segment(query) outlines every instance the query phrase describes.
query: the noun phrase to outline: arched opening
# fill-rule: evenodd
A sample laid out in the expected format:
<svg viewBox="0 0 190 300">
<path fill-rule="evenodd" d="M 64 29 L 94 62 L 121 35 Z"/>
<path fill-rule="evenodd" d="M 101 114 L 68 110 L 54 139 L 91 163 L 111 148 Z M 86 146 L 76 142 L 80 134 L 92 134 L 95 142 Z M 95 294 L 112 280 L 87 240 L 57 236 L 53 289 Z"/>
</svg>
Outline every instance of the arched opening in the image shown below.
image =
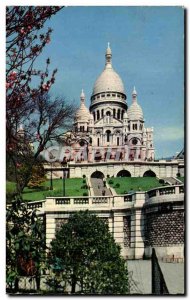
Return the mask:
<svg viewBox="0 0 190 300">
<path fill-rule="evenodd" d="M 103 119 L 104 115 L 104 109 L 102 109 L 101 112 L 101 116 Z"/>
<path fill-rule="evenodd" d="M 122 170 L 118 172 L 117 177 L 131 177 L 131 173 L 129 171 L 125 170 Z"/>
<path fill-rule="evenodd" d="M 118 119 L 120 119 L 120 109 L 118 109 L 117 116 Z"/>
<path fill-rule="evenodd" d="M 96 161 L 100 161 L 102 158 L 101 152 L 98 150 L 95 152 L 94 159 Z"/>
<path fill-rule="evenodd" d="M 114 107 L 113 112 L 113 116 L 115 119 L 116 113 L 116 109 Z"/>
<path fill-rule="evenodd" d="M 123 121 L 124 115 L 124 110 L 122 110 L 121 118 Z"/>
<path fill-rule="evenodd" d="M 108 130 L 106 132 L 106 138 L 107 142 L 110 142 L 110 138 L 111 132 L 112 131 Z"/>
<path fill-rule="evenodd" d="M 100 114 L 98 109 L 97 111 L 97 120 L 101 119 L 100 118 Z"/>
<path fill-rule="evenodd" d="M 104 178 L 104 174 L 103 173 L 99 171 L 96 171 L 91 174 L 91 178 L 99 178 L 103 179 Z"/>
<path fill-rule="evenodd" d="M 143 175 L 143 177 L 156 177 L 156 174 L 151 170 L 146 171 Z"/>
<path fill-rule="evenodd" d="M 110 123 L 110 118 L 111 114 L 110 111 L 107 111 L 106 114 L 106 122 L 109 123 Z"/>
</svg>

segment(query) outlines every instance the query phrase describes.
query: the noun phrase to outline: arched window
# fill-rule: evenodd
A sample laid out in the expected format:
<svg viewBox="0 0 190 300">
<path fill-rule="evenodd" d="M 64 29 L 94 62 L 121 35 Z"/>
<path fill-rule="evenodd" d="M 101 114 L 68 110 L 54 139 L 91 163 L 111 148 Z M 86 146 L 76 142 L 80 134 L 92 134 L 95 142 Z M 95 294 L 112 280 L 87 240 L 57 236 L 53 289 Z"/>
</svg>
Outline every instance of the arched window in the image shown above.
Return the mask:
<svg viewBox="0 0 190 300">
<path fill-rule="evenodd" d="M 109 130 L 106 131 L 107 142 L 110 142 L 110 139 L 111 131 Z"/>
<path fill-rule="evenodd" d="M 117 146 L 119 146 L 119 137 L 117 137 Z"/>
<path fill-rule="evenodd" d="M 100 118 L 100 114 L 98 109 L 97 111 L 97 120 L 101 119 Z"/>
<path fill-rule="evenodd" d="M 156 177 L 156 174 L 151 170 L 146 171 L 143 175 L 143 177 Z"/>
<path fill-rule="evenodd" d="M 106 114 L 106 119 L 107 123 L 110 123 L 110 115 L 111 115 L 110 111 L 107 111 Z"/>
<path fill-rule="evenodd" d="M 115 119 L 116 113 L 116 109 L 114 107 L 113 112 L 113 116 Z"/>
<path fill-rule="evenodd" d="M 123 121 L 124 111 L 125 110 L 122 110 L 121 120 L 122 119 Z"/>
<path fill-rule="evenodd" d="M 101 112 L 101 116 L 103 119 L 104 115 L 104 109 L 102 109 Z"/>
<path fill-rule="evenodd" d="M 96 119 L 95 112 L 93 112 L 94 122 Z"/>
<path fill-rule="evenodd" d="M 97 138 L 97 145 L 99 148 L 99 138 Z"/>
<path fill-rule="evenodd" d="M 118 119 L 120 119 L 120 109 L 118 109 L 117 116 Z"/>
</svg>

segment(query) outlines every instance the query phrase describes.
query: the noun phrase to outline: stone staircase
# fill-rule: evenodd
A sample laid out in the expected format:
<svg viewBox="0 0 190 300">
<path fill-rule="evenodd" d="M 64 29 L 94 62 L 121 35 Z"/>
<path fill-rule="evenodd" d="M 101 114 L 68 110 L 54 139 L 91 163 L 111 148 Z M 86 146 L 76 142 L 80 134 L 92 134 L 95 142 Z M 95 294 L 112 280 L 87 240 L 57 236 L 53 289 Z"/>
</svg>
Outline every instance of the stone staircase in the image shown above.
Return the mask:
<svg viewBox="0 0 190 300">
<path fill-rule="evenodd" d="M 173 177 L 163 177 L 160 179 L 162 179 L 170 185 L 174 185 L 179 184 L 182 182 L 177 179 Z"/>
<path fill-rule="evenodd" d="M 102 179 L 98 178 L 92 178 L 90 179 L 92 188 L 93 188 L 94 196 L 111 196 L 112 194 L 110 190 L 107 186 L 104 186 L 104 183 Z"/>
</svg>

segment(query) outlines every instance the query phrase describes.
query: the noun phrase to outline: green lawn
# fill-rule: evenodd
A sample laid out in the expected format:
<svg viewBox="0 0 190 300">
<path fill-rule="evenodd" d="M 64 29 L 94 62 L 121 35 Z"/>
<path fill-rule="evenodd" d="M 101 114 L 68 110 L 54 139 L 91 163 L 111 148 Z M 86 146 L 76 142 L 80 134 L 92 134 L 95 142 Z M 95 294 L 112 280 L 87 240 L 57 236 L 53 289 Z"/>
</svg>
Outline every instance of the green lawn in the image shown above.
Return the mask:
<svg viewBox="0 0 190 300">
<path fill-rule="evenodd" d="M 178 179 L 184 183 L 184 177 L 177 177 Z"/>
<path fill-rule="evenodd" d="M 115 178 L 111 178 L 107 179 L 107 183 L 108 182 L 110 186 L 114 188 L 117 194 L 122 194 L 129 193 L 133 191 L 147 191 L 153 188 L 155 188 L 163 185 L 158 182 L 160 181 L 154 177 L 119 177 Z M 109 182 L 114 182 L 112 183 Z"/>
<path fill-rule="evenodd" d="M 6 181 L 6 192 L 9 193 L 13 193 L 16 189 L 16 183 L 14 182 Z"/>
<path fill-rule="evenodd" d="M 23 194 L 23 199 L 29 201 L 35 201 L 42 200 L 49 196 L 63 196 L 63 180 L 61 179 L 54 179 L 53 182 L 53 191 L 48 190 L 48 189 L 50 185 L 50 180 L 48 180 L 38 189 L 25 188 Z M 65 196 L 83 196 L 84 193 L 87 193 L 88 196 L 88 189 L 80 188 L 86 184 L 87 183 L 83 183 L 84 179 L 80 178 L 69 178 L 65 180 Z M 10 191 L 8 192 L 14 191 L 15 182 L 7 182 L 7 192 Z"/>
</svg>

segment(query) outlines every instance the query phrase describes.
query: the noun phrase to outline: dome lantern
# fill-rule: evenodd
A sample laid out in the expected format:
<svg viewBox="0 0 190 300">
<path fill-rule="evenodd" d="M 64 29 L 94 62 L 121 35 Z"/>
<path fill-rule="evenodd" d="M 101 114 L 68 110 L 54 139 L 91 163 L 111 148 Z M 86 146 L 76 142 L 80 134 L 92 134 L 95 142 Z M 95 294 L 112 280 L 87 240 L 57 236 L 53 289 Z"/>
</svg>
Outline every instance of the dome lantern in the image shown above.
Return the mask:
<svg viewBox="0 0 190 300">
<path fill-rule="evenodd" d="M 85 95 L 83 89 L 82 89 L 80 97 L 81 101 L 81 103 L 84 103 L 85 101 Z"/>
<path fill-rule="evenodd" d="M 135 87 L 135 85 L 132 93 L 132 100 L 133 102 L 137 101 L 137 93 Z"/>
<path fill-rule="evenodd" d="M 112 60 L 112 54 L 110 46 L 110 44 L 108 41 L 108 45 L 105 56 L 106 58 L 106 63 L 105 68 L 112 68 L 112 63 L 111 58 Z"/>
</svg>

